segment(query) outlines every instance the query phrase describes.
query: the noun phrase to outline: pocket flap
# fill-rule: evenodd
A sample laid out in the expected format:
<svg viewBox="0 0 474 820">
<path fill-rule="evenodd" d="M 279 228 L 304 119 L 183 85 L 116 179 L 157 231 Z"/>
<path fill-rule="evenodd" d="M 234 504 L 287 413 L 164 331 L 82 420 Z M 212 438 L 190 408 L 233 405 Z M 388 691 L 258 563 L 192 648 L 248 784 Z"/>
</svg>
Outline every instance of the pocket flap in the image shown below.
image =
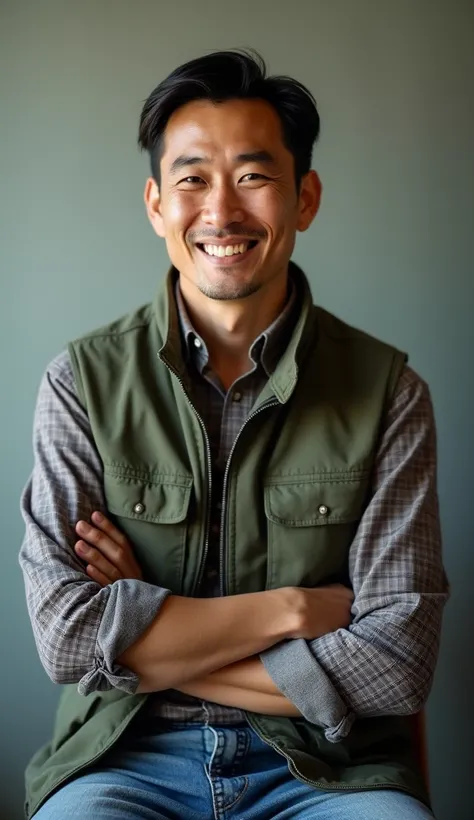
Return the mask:
<svg viewBox="0 0 474 820">
<path fill-rule="evenodd" d="M 265 505 L 265 512 L 268 519 L 275 523 L 288 527 L 305 527 L 355 521 L 361 518 L 367 497 L 368 477 L 358 475 L 356 479 L 306 479 L 301 478 L 269 483 L 264 487 Z"/>
<path fill-rule="evenodd" d="M 107 507 L 115 515 L 148 522 L 164 524 L 172 524 L 181 522 L 187 518 L 193 482 L 191 477 L 177 475 L 173 476 L 141 473 L 106 467 L 104 474 L 104 482 Z"/>
</svg>

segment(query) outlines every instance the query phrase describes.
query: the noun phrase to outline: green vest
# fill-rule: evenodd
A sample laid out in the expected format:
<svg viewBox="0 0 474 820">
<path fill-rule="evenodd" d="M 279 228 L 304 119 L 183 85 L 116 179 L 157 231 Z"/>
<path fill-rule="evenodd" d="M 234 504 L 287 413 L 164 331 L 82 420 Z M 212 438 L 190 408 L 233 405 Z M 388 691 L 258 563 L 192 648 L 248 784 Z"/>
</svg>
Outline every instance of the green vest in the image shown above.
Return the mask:
<svg viewBox="0 0 474 820">
<path fill-rule="evenodd" d="M 225 594 L 238 594 L 292 585 L 309 587 L 348 578 L 348 550 L 370 496 L 370 479 L 382 420 L 407 357 L 396 350 L 352 328 L 312 303 L 309 287 L 303 273 L 293 264 L 290 268 L 303 302 L 301 312 L 285 351 L 236 440 L 226 469 L 221 542 L 221 583 Z M 172 271 L 153 303 L 69 345 L 79 398 L 86 409 L 104 470 L 104 485 L 108 510 L 132 542 L 145 579 L 186 597 L 196 594 L 207 553 L 211 470 L 210 451 L 204 424 L 193 407 L 173 292 L 176 272 Z M 383 717 L 356 720 L 347 738 L 335 744 L 326 739 L 323 729 L 304 720 L 247 713 L 247 720 L 260 737 L 286 757 L 293 776 L 319 788 L 352 790 L 378 788 L 399 788 L 429 802 L 414 755 L 409 718 Z M 81 697 L 73 685 L 65 687 L 60 701 L 52 741 L 35 755 L 27 770 L 28 814 L 32 815 L 53 791 L 81 772 L 108 751 L 146 701 L 148 695 L 130 695 L 116 689 Z"/>
</svg>

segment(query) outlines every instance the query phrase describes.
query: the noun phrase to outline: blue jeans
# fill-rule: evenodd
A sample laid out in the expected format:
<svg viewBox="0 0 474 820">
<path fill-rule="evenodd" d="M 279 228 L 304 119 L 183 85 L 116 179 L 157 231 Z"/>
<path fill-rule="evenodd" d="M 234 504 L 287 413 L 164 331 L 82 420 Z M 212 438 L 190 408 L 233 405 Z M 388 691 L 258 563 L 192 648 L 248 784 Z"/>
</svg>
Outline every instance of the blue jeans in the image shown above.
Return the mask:
<svg viewBox="0 0 474 820">
<path fill-rule="evenodd" d="M 355 820 L 426 820 L 433 817 L 430 811 L 416 799 L 395 790 L 379 790 L 347 793 L 316 790 L 295 779 L 289 772 L 286 760 L 262 741 L 247 725 L 218 726 L 166 724 L 150 717 L 147 729 L 142 721 L 126 732 L 118 744 L 95 765 L 53 794 L 35 815 L 35 820 L 163 820 L 257 820 Z"/>
</svg>

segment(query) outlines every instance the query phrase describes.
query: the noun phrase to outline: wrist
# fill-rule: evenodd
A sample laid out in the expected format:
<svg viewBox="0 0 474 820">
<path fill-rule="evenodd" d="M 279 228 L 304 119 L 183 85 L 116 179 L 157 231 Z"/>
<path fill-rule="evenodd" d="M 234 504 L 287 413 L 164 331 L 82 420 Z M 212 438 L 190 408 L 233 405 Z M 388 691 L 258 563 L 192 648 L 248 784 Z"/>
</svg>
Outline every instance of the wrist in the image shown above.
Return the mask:
<svg viewBox="0 0 474 820">
<path fill-rule="evenodd" d="M 296 638 L 301 634 L 301 627 L 303 619 L 303 613 L 304 597 L 301 590 L 296 587 L 284 587 L 270 592 L 275 595 L 275 627 L 279 632 L 277 640 L 284 640 Z"/>
</svg>

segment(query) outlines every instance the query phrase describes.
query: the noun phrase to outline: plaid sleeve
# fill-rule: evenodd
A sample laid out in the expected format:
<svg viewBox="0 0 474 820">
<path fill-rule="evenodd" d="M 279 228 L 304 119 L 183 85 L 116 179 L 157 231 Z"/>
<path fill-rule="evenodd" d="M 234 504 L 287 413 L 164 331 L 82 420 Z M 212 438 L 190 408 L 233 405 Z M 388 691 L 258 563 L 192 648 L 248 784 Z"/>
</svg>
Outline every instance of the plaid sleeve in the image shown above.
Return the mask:
<svg viewBox="0 0 474 820">
<path fill-rule="evenodd" d="M 134 693 L 139 678 L 130 670 L 118 664 L 115 659 L 138 638 L 155 617 L 169 591 L 138 580 L 120 580 L 103 589 L 88 577 L 72 546 L 77 539 L 74 528 L 79 519 L 89 520 L 92 512 L 97 509 L 106 513 L 100 458 L 93 441 L 87 415 L 77 398 L 69 354 L 63 353 L 50 364 L 40 385 L 35 414 L 33 440 L 35 466 L 21 498 L 21 509 L 27 531 L 20 552 L 20 563 L 24 576 L 28 609 L 40 658 L 49 676 L 55 683 L 77 683 L 82 694 L 115 687 Z"/>
<path fill-rule="evenodd" d="M 324 727 L 327 739 L 335 742 L 347 735 L 355 718 L 382 715 L 408 715 L 421 709 L 429 695 L 438 653 L 443 608 L 448 596 L 448 585 L 442 562 L 436 475 L 436 436 L 432 405 L 427 385 L 408 365 L 403 372 L 386 419 L 376 459 L 371 500 L 363 516 L 349 553 L 349 569 L 355 596 L 351 625 L 312 641 L 296 640 L 285 642 L 262 653 L 261 658 L 273 681 L 311 723 Z"/>
</svg>

